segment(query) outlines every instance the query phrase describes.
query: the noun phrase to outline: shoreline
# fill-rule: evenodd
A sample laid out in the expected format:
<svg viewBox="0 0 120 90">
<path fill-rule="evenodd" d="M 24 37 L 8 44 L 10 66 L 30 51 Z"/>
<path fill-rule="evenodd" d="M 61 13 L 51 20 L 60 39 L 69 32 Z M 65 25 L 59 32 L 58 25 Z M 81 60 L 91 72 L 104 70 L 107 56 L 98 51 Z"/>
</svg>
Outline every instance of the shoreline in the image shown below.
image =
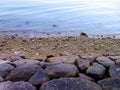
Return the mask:
<svg viewBox="0 0 120 90">
<path fill-rule="evenodd" d="M 27 57 L 34 58 L 38 59 L 43 58 L 47 55 L 57 55 L 64 52 L 68 52 L 74 54 L 74 55 L 78 55 L 87 54 L 85 55 L 94 54 L 98 54 L 115 53 L 120 53 L 120 39 L 116 39 L 108 37 L 104 38 L 92 38 L 79 36 L 73 37 L 75 36 L 58 37 L 35 37 L 31 38 L 27 37 L 11 36 L 1 36 L 0 39 L 0 53 L 1 57 L 6 56 L 17 55 L 21 55 Z"/>
</svg>

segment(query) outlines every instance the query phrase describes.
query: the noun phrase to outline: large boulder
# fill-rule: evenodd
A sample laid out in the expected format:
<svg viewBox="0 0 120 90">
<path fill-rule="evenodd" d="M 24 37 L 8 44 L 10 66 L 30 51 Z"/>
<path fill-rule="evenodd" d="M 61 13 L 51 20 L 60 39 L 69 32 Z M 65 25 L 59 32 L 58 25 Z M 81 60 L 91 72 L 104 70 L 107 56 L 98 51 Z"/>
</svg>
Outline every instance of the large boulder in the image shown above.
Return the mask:
<svg viewBox="0 0 120 90">
<path fill-rule="evenodd" d="M 0 76 L 5 77 L 6 77 L 7 73 L 8 75 L 10 71 L 14 69 L 14 66 L 13 66 L 9 64 L 0 64 Z"/>
<path fill-rule="evenodd" d="M 109 57 L 100 56 L 102 57 L 98 57 L 96 60 L 96 61 L 106 67 L 110 67 L 111 65 L 115 65 L 115 62 L 108 58 Z"/>
<path fill-rule="evenodd" d="M 37 89 L 30 84 L 30 83 L 22 81 L 18 82 L 15 82 L 8 81 L 0 83 L 0 90 L 35 90 Z"/>
<path fill-rule="evenodd" d="M 79 70 L 83 71 L 87 69 L 90 65 L 90 63 L 89 59 L 77 59 L 76 65 L 77 65 Z"/>
<path fill-rule="evenodd" d="M 45 70 L 49 77 L 52 78 L 66 77 L 73 77 L 77 75 L 78 71 L 77 67 L 75 65 L 71 64 L 57 64 L 59 65 L 48 66 Z"/>
<path fill-rule="evenodd" d="M 110 78 L 104 79 L 98 82 L 101 86 L 102 86 L 103 90 L 120 90 L 120 77 L 114 77 Z"/>
<path fill-rule="evenodd" d="M 26 65 L 19 66 L 13 69 L 10 73 L 10 74 L 7 75 L 6 80 L 17 81 L 25 81 L 30 80 L 28 79 L 37 72 L 35 71 L 39 71 L 41 68 L 37 65 L 33 65 L 25 64 Z"/>
<path fill-rule="evenodd" d="M 105 70 L 106 70 L 104 66 L 97 63 L 92 63 L 94 64 L 87 69 L 87 74 L 88 74 L 95 78 L 102 78 L 104 76 L 105 72 Z"/>
<path fill-rule="evenodd" d="M 100 86 L 91 81 L 83 79 L 77 78 L 62 78 L 58 79 L 55 79 L 50 81 L 43 84 L 39 90 L 102 90 Z"/>
<path fill-rule="evenodd" d="M 114 65 L 110 67 L 109 71 L 109 75 L 112 77 L 120 76 L 120 65 Z"/>
<path fill-rule="evenodd" d="M 25 64 L 36 65 L 40 65 L 40 61 L 31 59 L 21 59 L 23 60 L 18 60 L 11 63 L 14 64 L 16 66 L 20 66 Z"/>
<path fill-rule="evenodd" d="M 44 71 L 45 70 L 40 69 L 42 70 L 37 71 L 29 80 L 29 84 L 30 83 L 33 85 L 41 85 L 41 84 L 46 82 L 49 81 L 49 77 L 47 75 Z"/>
</svg>

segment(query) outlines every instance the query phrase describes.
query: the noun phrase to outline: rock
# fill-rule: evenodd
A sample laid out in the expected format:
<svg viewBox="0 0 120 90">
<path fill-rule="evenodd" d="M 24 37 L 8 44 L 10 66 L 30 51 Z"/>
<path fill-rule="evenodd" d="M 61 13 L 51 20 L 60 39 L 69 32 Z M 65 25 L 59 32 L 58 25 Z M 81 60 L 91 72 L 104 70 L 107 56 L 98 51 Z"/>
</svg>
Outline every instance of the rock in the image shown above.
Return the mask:
<svg viewBox="0 0 120 90">
<path fill-rule="evenodd" d="M 40 65 L 40 61 L 31 59 L 25 59 L 21 60 L 15 61 L 12 63 L 17 66 L 20 66 L 25 64 L 36 65 Z"/>
<path fill-rule="evenodd" d="M 5 81 L 3 77 L 1 75 L 0 77 L 0 82 L 1 82 Z"/>
<path fill-rule="evenodd" d="M 10 90 L 11 85 L 12 87 L 13 82 L 9 81 L 5 81 L 7 82 L 1 82 L 0 85 L 0 90 Z"/>
<path fill-rule="evenodd" d="M 3 60 L 11 61 L 11 62 L 24 59 L 24 57 L 23 56 L 19 56 L 15 55 L 16 56 L 11 56 L 3 58 Z"/>
<path fill-rule="evenodd" d="M 33 85 L 39 85 L 48 81 L 49 81 L 49 77 L 47 75 L 44 71 L 45 70 L 40 69 L 42 70 L 37 71 L 29 80 L 29 84 L 30 83 Z"/>
<path fill-rule="evenodd" d="M 79 78 L 61 78 L 59 79 L 55 79 L 50 81 L 43 84 L 39 90 L 102 90 L 100 86 L 95 83 L 91 81 Z"/>
<path fill-rule="evenodd" d="M 115 61 L 117 65 L 120 65 L 120 59 L 118 59 Z"/>
<path fill-rule="evenodd" d="M 109 75 L 112 77 L 120 76 L 120 65 L 114 65 L 110 67 L 109 71 Z"/>
<path fill-rule="evenodd" d="M 10 71 L 14 69 L 14 66 L 13 66 L 9 64 L 0 64 L 0 76 L 5 77 L 6 77 L 7 73 L 8 75 Z"/>
<path fill-rule="evenodd" d="M 87 69 L 87 74 L 92 75 L 92 77 L 97 78 L 102 78 L 104 76 L 105 72 L 105 70 L 106 70 L 104 66 L 97 63 L 92 63 L 94 64 Z"/>
<path fill-rule="evenodd" d="M 105 79 L 99 81 L 98 83 L 102 86 L 103 90 L 120 90 L 120 77 L 114 77 Z"/>
<path fill-rule="evenodd" d="M 45 62 L 41 61 L 40 64 L 40 66 L 44 69 L 49 66 L 51 66 L 56 65 L 56 64 L 49 62 Z"/>
<path fill-rule="evenodd" d="M 95 81 L 94 79 L 82 73 L 79 73 L 79 78 L 86 79 L 86 80 Z"/>
<path fill-rule="evenodd" d="M 115 62 L 108 58 L 109 57 L 100 56 L 102 57 L 98 57 L 96 60 L 96 61 L 106 67 L 110 67 L 111 65 L 115 65 Z"/>
<path fill-rule="evenodd" d="M 88 37 L 88 35 L 86 33 L 82 32 L 81 31 L 80 36 L 84 37 Z"/>
<path fill-rule="evenodd" d="M 13 83 L 9 89 L 6 90 L 35 90 L 37 89 L 30 84 L 30 83 L 22 81 L 17 82 Z"/>
<path fill-rule="evenodd" d="M 40 70 L 41 69 L 38 65 L 34 65 L 24 64 L 26 65 L 19 66 L 14 69 L 10 72 L 11 73 L 7 75 L 6 80 L 17 81 L 25 81 L 29 80 L 30 77 L 36 73 L 36 71 Z"/>
<path fill-rule="evenodd" d="M 78 58 L 79 60 L 79 57 L 77 56 L 71 55 L 73 56 L 61 56 L 49 58 L 45 61 L 55 63 L 57 64 L 62 63 L 74 64 L 75 63 Z"/>
<path fill-rule="evenodd" d="M 110 59 L 115 60 L 120 59 L 120 56 L 108 56 Z"/>
<path fill-rule="evenodd" d="M 15 82 L 8 81 L 0 83 L 0 90 L 36 90 L 35 87 L 33 87 L 30 83 L 22 81 L 18 82 Z"/>
<path fill-rule="evenodd" d="M 11 62 L 9 61 L 0 60 L 0 64 L 9 64 Z"/>
<path fill-rule="evenodd" d="M 90 66 L 90 61 L 87 59 L 77 59 L 77 62 L 76 63 L 79 69 L 80 70 L 84 71 L 85 70 Z"/>
<path fill-rule="evenodd" d="M 57 64 L 59 65 L 49 66 L 45 69 L 45 70 L 49 77 L 52 78 L 66 77 L 75 77 L 77 75 L 78 71 L 77 67 L 75 65 L 71 64 Z"/>
</svg>

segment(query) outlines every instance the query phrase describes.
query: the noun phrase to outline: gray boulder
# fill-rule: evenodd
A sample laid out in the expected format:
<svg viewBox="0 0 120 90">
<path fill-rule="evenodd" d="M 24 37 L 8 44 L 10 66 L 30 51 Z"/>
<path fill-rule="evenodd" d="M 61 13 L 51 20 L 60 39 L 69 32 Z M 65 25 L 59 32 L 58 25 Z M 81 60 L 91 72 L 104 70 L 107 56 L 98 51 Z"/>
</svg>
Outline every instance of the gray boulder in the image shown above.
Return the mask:
<svg viewBox="0 0 120 90">
<path fill-rule="evenodd" d="M 35 90 L 37 89 L 30 84 L 30 83 L 22 81 L 18 82 L 15 82 L 8 81 L 0 83 L 0 90 Z"/>
<path fill-rule="evenodd" d="M 6 77 L 7 73 L 8 75 L 10 71 L 14 69 L 14 66 L 13 66 L 9 64 L 0 64 L 0 76 L 5 77 Z"/>
<path fill-rule="evenodd" d="M 106 70 L 104 66 L 97 63 L 92 63 L 94 64 L 87 69 L 87 74 L 88 74 L 95 78 L 102 78 L 104 76 L 105 72 L 105 70 Z"/>
<path fill-rule="evenodd" d="M 120 76 L 120 65 L 114 65 L 110 67 L 109 71 L 109 75 L 112 77 Z"/>
<path fill-rule="evenodd" d="M 103 90 L 120 90 L 120 77 L 111 77 L 113 78 L 109 78 L 99 81 L 98 83 L 102 86 Z"/>
<path fill-rule="evenodd" d="M 50 81 L 43 84 L 39 90 L 102 90 L 100 86 L 93 82 L 88 80 L 77 78 L 61 78 L 59 79 L 55 79 Z"/>
<path fill-rule="evenodd" d="M 86 79 L 86 80 L 95 81 L 94 79 L 82 73 L 79 73 L 79 78 Z"/>
<path fill-rule="evenodd" d="M 87 69 L 90 65 L 90 61 L 87 59 L 77 59 L 77 65 L 79 69 L 79 70 L 83 70 L 83 71 Z"/>
<path fill-rule="evenodd" d="M 77 67 L 75 65 L 71 64 L 57 64 L 59 65 L 48 66 L 45 70 L 49 77 L 52 78 L 66 77 L 73 77 L 77 75 L 78 71 Z"/>
<path fill-rule="evenodd" d="M 39 71 L 41 68 L 37 65 L 33 65 L 25 64 L 26 65 L 19 66 L 14 69 L 7 75 L 6 80 L 17 81 L 25 81 L 30 80 L 28 79 L 37 72 L 35 71 Z"/>
<path fill-rule="evenodd" d="M 44 71 L 45 70 L 40 69 L 42 70 L 37 71 L 29 80 L 29 84 L 30 83 L 33 85 L 41 85 L 41 84 L 46 82 L 49 81 L 49 77 L 47 75 Z"/>
<path fill-rule="evenodd" d="M 98 63 L 99 63 L 106 67 L 110 67 L 111 65 L 115 65 L 115 62 L 110 59 L 107 57 L 102 56 L 100 57 L 99 57 L 96 59 Z"/>
<path fill-rule="evenodd" d="M 40 65 L 40 61 L 31 59 L 21 59 L 23 60 L 18 60 L 13 62 L 12 64 L 17 65 L 15 66 L 20 66 L 25 64 L 36 65 Z"/>
</svg>

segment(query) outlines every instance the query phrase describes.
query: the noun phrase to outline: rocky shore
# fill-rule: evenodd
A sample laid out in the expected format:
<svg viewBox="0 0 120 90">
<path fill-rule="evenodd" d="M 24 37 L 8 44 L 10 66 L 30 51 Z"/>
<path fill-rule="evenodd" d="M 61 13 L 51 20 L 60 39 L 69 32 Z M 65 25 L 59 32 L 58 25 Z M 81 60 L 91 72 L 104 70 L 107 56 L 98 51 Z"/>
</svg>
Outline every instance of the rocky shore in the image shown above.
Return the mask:
<svg viewBox="0 0 120 90">
<path fill-rule="evenodd" d="M 95 55 L 97 54 L 91 55 L 74 55 L 70 53 L 61 53 L 58 55 L 49 55 L 42 59 L 33 59 L 27 58 L 23 56 L 19 56 L 17 55 L 5 57 L 0 60 L 0 90 L 120 90 L 120 54 L 116 53 L 112 53 L 101 55 Z"/>
</svg>

